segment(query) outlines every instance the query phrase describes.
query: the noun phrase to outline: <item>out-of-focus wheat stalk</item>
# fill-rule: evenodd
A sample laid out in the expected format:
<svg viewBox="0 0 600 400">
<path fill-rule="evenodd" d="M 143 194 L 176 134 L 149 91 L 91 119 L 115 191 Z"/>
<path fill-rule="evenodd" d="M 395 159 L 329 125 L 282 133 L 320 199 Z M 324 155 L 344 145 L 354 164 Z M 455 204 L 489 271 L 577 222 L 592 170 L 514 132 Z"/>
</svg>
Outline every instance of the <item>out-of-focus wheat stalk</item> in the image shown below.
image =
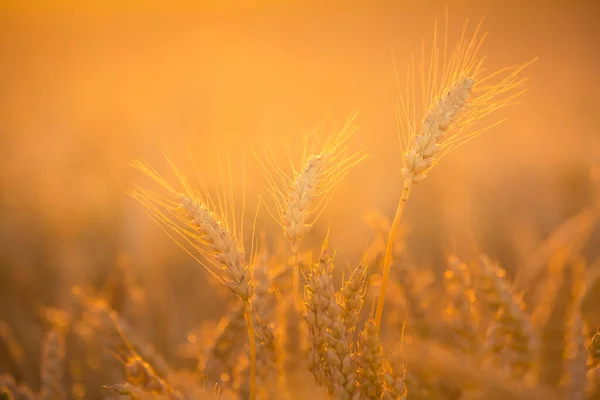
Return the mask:
<svg viewBox="0 0 600 400">
<path fill-rule="evenodd" d="M 585 400 L 588 387 L 587 375 L 588 369 L 586 363 L 587 359 L 586 342 L 586 328 L 581 313 L 581 301 L 585 292 L 585 285 L 584 276 L 585 264 L 580 260 L 576 260 L 571 263 L 570 268 L 572 276 L 573 285 L 572 294 L 568 300 L 568 318 L 566 325 L 565 346 L 564 355 L 565 363 L 563 373 L 562 387 L 563 391 L 563 399 L 568 400 Z"/>
<path fill-rule="evenodd" d="M 513 292 L 506 278 L 506 272 L 486 255 L 482 255 L 479 260 L 477 274 L 477 286 L 478 296 L 485 307 L 494 317 L 491 333 L 488 338 L 492 343 L 492 355 L 498 355 L 505 351 L 507 346 L 510 351 L 507 364 L 511 367 L 511 373 L 520 379 L 529 372 L 533 364 L 537 343 L 537 339 L 533 331 L 529 317 L 525 312 L 523 304 Z"/>
<path fill-rule="evenodd" d="M 475 305 L 475 295 L 470 272 L 466 264 L 462 262 L 455 256 L 448 257 L 448 269 L 444 275 L 444 282 L 447 296 L 449 297 L 449 304 L 446 313 L 448 319 L 455 334 L 454 338 L 459 348 L 466 353 L 472 354 L 476 352 L 479 346 L 478 317 Z"/>
<path fill-rule="evenodd" d="M 383 273 L 375 317 L 376 327 L 380 328 L 392 259 L 392 254 L 400 220 L 413 183 L 421 182 L 430 170 L 449 152 L 499 123 L 494 122 L 478 127 L 477 123 L 486 116 L 510 104 L 524 92 L 521 88 L 524 80 L 520 78 L 520 74 L 531 62 L 494 72 L 486 75 L 483 68 L 484 58 L 478 54 L 486 35 L 479 35 L 480 23 L 470 39 L 465 38 L 467 23 L 461 37 L 453 51 L 448 54 L 446 37 L 442 49 L 438 48 L 436 24 L 432 48 L 428 61 L 423 53 L 419 71 L 420 77 L 416 80 L 414 61 L 409 64 L 406 76 L 405 93 L 401 94 L 397 115 L 400 136 L 403 166 L 402 170 L 403 186 L 398 205 L 388 239 L 384 261 Z M 420 80 L 420 99 L 416 95 L 418 84 Z"/>
<path fill-rule="evenodd" d="M 62 400 L 68 398 L 64 388 L 65 360 L 65 339 L 64 332 L 59 328 L 53 328 L 47 332 L 42 345 L 41 370 L 41 384 L 40 388 L 41 398 L 49 400 Z"/>
</svg>

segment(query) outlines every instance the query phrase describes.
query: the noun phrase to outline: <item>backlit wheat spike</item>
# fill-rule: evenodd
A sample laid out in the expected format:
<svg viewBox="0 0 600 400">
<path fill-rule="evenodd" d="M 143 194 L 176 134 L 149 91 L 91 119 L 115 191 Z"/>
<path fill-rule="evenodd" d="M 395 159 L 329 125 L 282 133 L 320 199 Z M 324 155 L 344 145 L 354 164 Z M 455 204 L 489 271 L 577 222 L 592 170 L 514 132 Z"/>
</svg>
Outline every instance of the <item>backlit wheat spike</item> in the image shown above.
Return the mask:
<svg viewBox="0 0 600 400">
<path fill-rule="evenodd" d="M 376 326 L 380 328 L 387 287 L 392 260 L 392 253 L 400 221 L 413 184 L 422 181 L 431 169 L 450 151 L 499 123 L 498 121 L 483 122 L 479 127 L 478 122 L 494 112 L 511 104 L 524 92 L 522 88 L 524 81 L 519 75 L 531 62 L 485 74 L 484 59 L 479 52 L 486 36 L 479 33 L 481 22 L 476 28 L 470 39 L 466 37 L 466 23 L 460 39 L 453 50 L 448 52 L 446 36 L 443 48 L 438 48 L 436 23 L 430 55 L 423 51 L 417 78 L 414 58 L 408 65 L 405 84 L 398 79 L 398 86 L 404 86 L 397 110 L 397 118 L 401 149 L 403 186 L 387 243 L 380 289 L 375 318 Z"/>
<path fill-rule="evenodd" d="M 360 393 L 356 384 L 356 364 L 350 346 L 350 335 L 341 318 L 342 308 L 337 301 L 332 275 L 334 264 L 327 251 L 327 239 L 323 245 L 319 261 L 311 266 L 305 289 L 306 307 L 306 318 L 310 332 L 309 368 L 317 380 L 317 384 L 327 387 L 331 395 L 338 399 L 359 399 Z"/>
<path fill-rule="evenodd" d="M 406 400 L 408 393 L 406 385 L 406 381 L 407 369 L 403 363 L 400 350 L 396 350 L 390 354 L 388 362 L 384 369 L 384 382 L 383 391 L 381 399 L 384 400 Z"/>
<path fill-rule="evenodd" d="M 363 262 L 353 270 L 349 278 L 344 283 L 340 291 L 341 299 L 340 303 L 342 306 L 342 318 L 351 337 L 356 328 L 360 311 L 363 305 L 367 284 L 367 265 Z"/>
<path fill-rule="evenodd" d="M 263 157 L 257 156 L 259 162 L 270 187 L 270 192 L 274 201 L 274 209 L 268 209 L 272 216 L 281 226 L 285 235 L 290 242 L 293 256 L 293 281 L 292 294 L 296 307 L 299 308 L 300 296 L 299 250 L 298 243 L 311 228 L 321 214 L 345 176 L 360 161 L 366 157 L 363 153 L 354 153 L 350 151 L 350 139 L 356 130 L 355 120 L 358 112 L 354 112 L 338 132 L 322 140 L 319 136 L 313 141 L 311 146 L 305 146 L 300 167 L 294 167 L 291 173 L 284 172 L 270 150 Z"/>
<path fill-rule="evenodd" d="M 305 295 L 306 307 L 305 316 L 309 330 L 309 345 L 308 363 L 309 369 L 314 376 L 317 384 L 321 386 L 327 384 L 328 371 L 325 359 L 325 354 L 327 349 L 326 330 L 332 326 L 333 322 L 328 312 L 329 307 L 336 307 L 330 304 L 335 303 L 335 287 L 333 283 L 331 272 L 333 268 L 333 264 L 325 251 L 323 251 L 318 262 L 311 269 L 307 278 L 305 290 Z"/>
<path fill-rule="evenodd" d="M 423 53 L 417 77 L 415 74 L 415 60 L 411 61 L 407 70 L 406 81 L 404 85 L 405 92 L 401 93 L 397 116 L 403 152 L 403 177 L 413 182 L 420 182 L 432 167 L 448 152 L 497 124 L 497 122 L 485 123 L 482 128 L 476 126 L 477 122 L 491 113 L 511 104 L 524 92 L 522 88 L 524 81 L 519 75 L 531 62 L 489 73 L 484 71 L 484 58 L 478 53 L 485 40 L 485 34 L 480 34 L 481 21 L 474 31 L 470 39 L 466 37 L 467 24 L 464 25 L 461 37 L 453 51 L 448 54 L 446 37 L 442 49 L 438 48 L 437 33 L 437 23 L 434 32 L 432 48 L 429 56 Z M 399 86 L 403 84 L 398 80 Z"/>
<path fill-rule="evenodd" d="M 353 112 L 346 122 L 336 134 L 331 135 L 324 140 L 320 138 L 321 131 L 311 146 L 305 146 L 299 168 L 294 168 L 291 173 L 284 172 L 277 162 L 272 152 L 268 152 L 262 157 L 257 157 L 263 168 L 264 174 L 270 186 L 270 191 L 274 200 L 275 208 L 272 213 L 274 217 L 282 227 L 286 236 L 291 242 L 293 247 L 306 234 L 319 216 L 335 191 L 352 167 L 364 158 L 364 154 L 351 152 L 349 147 L 351 137 L 355 133 L 357 112 Z"/>
<path fill-rule="evenodd" d="M 132 166 L 159 184 L 166 193 L 165 195 L 139 188 L 133 190 L 128 193 L 146 208 L 150 217 L 162 226 L 178 244 L 212 274 L 246 302 L 252 295 L 251 272 L 247 262 L 240 234 L 236 232 L 235 214 L 233 210 L 233 200 L 228 200 L 218 193 L 218 203 L 214 202 L 204 184 L 200 183 L 198 189 L 193 188 L 165 154 L 177 178 L 180 189 L 179 191 L 146 162 L 139 160 L 133 161 Z M 203 261 L 197 257 L 202 255 Z"/>
<path fill-rule="evenodd" d="M 165 152 L 167 159 L 177 177 L 181 190 L 177 190 L 147 163 L 139 160 L 134 161 L 132 165 L 160 185 L 167 192 L 166 196 L 142 189 L 130 190 L 130 195 L 146 207 L 150 216 L 169 232 L 177 237 L 171 236 L 177 243 L 218 279 L 244 301 L 245 313 L 250 350 L 251 380 L 251 400 L 255 398 L 255 380 L 256 344 L 253 323 L 251 298 L 253 294 L 252 272 L 246 258 L 243 246 L 243 235 L 236 233 L 235 211 L 232 199 L 226 201 L 226 196 L 218 195 L 218 206 L 212 199 L 205 185 L 200 182 L 199 189 L 193 189 L 186 179 L 178 170 Z M 206 262 L 199 260 L 196 255 L 202 255 Z M 233 223 L 229 226 L 228 215 Z M 240 233 L 244 228 L 240 226 Z"/>
</svg>

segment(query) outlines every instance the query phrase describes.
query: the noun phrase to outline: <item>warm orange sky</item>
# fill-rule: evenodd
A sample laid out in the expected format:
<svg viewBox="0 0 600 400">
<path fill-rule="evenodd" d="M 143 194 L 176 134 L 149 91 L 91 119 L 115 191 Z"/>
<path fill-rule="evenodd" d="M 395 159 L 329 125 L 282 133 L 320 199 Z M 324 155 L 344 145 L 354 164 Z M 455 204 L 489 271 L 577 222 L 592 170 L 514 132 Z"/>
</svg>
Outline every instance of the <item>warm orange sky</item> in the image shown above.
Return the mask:
<svg viewBox="0 0 600 400">
<path fill-rule="evenodd" d="M 125 200 L 123 192 L 137 177 L 126 164 L 138 155 L 158 163 L 157 144 L 161 141 L 176 152 L 189 146 L 210 179 L 216 151 L 237 157 L 268 142 L 274 149 L 297 148 L 303 133 L 312 129 L 330 112 L 329 120 L 340 124 L 356 106 L 360 111 L 356 148 L 365 148 L 374 156 L 350 175 L 336 199 L 344 201 L 344 207 L 331 207 L 330 214 L 351 216 L 350 226 L 361 226 L 359 215 L 370 206 L 391 213 L 399 191 L 399 159 L 394 117 L 396 90 L 390 47 L 402 68 L 411 52 L 419 51 L 421 37 L 430 38 L 435 17 L 443 19 L 445 4 L 449 9 L 451 33 L 455 38 L 466 18 L 476 21 L 485 16 L 489 38 L 482 52 L 488 56 L 490 70 L 540 57 L 527 73 L 531 80 L 523 104 L 506 111 L 510 121 L 454 153 L 415 193 L 407 214 L 407 223 L 424 227 L 451 206 L 464 203 L 465 190 L 490 201 L 544 210 L 557 208 L 556 185 L 584 167 L 590 158 L 592 138 L 599 136 L 600 108 L 597 98 L 600 91 L 600 39 L 598 24 L 600 8 L 595 1 L 464 1 L 282 2 L 207 2 L 203 5 L 173 5 L 169 2 L 154 2 L 144 6 L 99 2 L 85 7 L 47 2 L 2 4 L 0 14 L 0 70 L 2 93 L 0 106 L 1 170 L 6 188 L 3 199 L 10 207 L 26 202 L 59 220 L 65 215 L 105 209 Z M 261 188 L 258 170 L 249 156 L 249 196 L 255 196 Z M 526 194 L 533 188 L 544 195 L 532 200 Z M 460 224 L 454 212 L 448 222 Z M 365 237 L 357 233 L 356 240 L 363 244 Z M 65 191 L 73 201 L 65 203 Z M 488 206 L 501 211 L 495 202 Z"/>
</svg>

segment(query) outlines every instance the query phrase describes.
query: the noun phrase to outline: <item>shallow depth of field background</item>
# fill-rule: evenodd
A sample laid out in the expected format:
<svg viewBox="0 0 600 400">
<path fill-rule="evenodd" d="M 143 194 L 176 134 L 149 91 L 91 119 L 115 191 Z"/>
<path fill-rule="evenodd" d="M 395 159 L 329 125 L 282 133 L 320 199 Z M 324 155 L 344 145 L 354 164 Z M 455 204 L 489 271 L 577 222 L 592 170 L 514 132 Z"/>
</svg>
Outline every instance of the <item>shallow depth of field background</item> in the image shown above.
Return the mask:
<svg viewBox="0 0 600 400">
<path fill-rule="evenodd" d="M 145 158 L 163 172 L 167 168 L 157 148 L 162 144 L 178 159 L 191 152 L 210 186 L 219 182 L 217 160 L 231 159 L 236 196 L 241 199 L 244 174 L 248 211 L 256 208 L 258 195 L 267 189 L 253 154 L 270 146 L 285 163 L 288 152 L 298 161 L 304 136 L 325 119 L 328 129 L 341 125 L 355 107 L 359 109 L 359 127 L 353 147 L 367 150 L 372 156 L 352 170 L 306 242 L 317 243 L 331 224 L 331 247 L 337 247 L 341 266 L 356 263 L 372 235 L 361 216 L 372 208 L 392 217 L 400 190 L 400 159 L 394 113 L 397 96 L 392 51 L 402 72 L 412 52 L 419 52 L 422 38 L 430 41 L 435 17 L 444 20 L 445 2 L 434 1 L 312 2 L 254 2 L 250 5 L 226 1 L 176 7 L 163 1 L 137 7 L 114 4 L 94 5 L 0 4 L 0 319 L 9 323 L 28 345 L 29 359 L 36 361 L 41 330 L 35 310 L 40 303 L 70 309 L 73 284 L 105 291 L 126 269 L 147 295 L 148 336 L 168 356 L 201 321 L 223 315 L 222 294 L 206 283 L 209 276 L 175 246 L 124 191 L 133 185 L 150 183 L 127 164 L 136 157 Z M 483 50 L 490 70 L 540 57 L 524 74 L 531 78 L 521 104 L 500 112 L 510 120 L 449 155 L 413 193 L 405 213 L 409 251 L 415 263 L 439 270 L 446 250 L 478 245 L 512 271 L 560 222 L 591 203 L 594 193 L 589 167 L 600 155 L 600 29 L 600 6 L 594 2 L 574 1 L 449 1 L 450 43 L 456 41 L 466 17 L 474 24 L 483 16 L 489 37 Z M 283 234 L 262 208 L 259 224 L 275 248 Z M 0 358 L 0 373 L 7 368 Z"/>
</svg>

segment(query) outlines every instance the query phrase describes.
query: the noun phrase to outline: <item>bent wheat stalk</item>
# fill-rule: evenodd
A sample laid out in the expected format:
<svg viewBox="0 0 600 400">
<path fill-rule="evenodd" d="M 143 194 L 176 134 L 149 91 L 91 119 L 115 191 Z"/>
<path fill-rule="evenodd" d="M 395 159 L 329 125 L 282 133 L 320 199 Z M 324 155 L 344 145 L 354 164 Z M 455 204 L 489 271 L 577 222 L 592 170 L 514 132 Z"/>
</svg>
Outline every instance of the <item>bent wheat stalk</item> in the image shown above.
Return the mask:
<svg viewBox="0 0 600 400">
<path fill-rule="evenodd" d="M 401 218 L 413 184 L 423 181 L 430 170 L 448 153 L 469 140 L 502 122 L 498 121 L 478 127 L 477 122 L 489 114 L 510 104 L 524 92 L 521 88 L 524 81 L 519 75 L 531 62 L 507 68 L 485 75 L 482 66 L 485 59 L 478 54 L 486 35 L 479 35 L 480 23 L 469 40 L 465 38 L 466 23 L 463 30 L 461 37 L 453 51 L 448 55 L 446 38 L 442 50 L 437 47 L 437 23 L 435 28 L 431 53 L 427 66 L 423 54 L 419 73 L 421 105 L 417 105 L 415 89 L 415 71 L 414 60 L 409 65 L 406 80 L 406 92 L 401 94 L 397 112 L 397 119 L 402 151 L 402 170 L 403 186 L 395 215 L 387 241 L 382 278 L 375 316 L 375 322 L 378 332 L 380 328 L 392 259 L 392 254 Z"/>
</svg>

